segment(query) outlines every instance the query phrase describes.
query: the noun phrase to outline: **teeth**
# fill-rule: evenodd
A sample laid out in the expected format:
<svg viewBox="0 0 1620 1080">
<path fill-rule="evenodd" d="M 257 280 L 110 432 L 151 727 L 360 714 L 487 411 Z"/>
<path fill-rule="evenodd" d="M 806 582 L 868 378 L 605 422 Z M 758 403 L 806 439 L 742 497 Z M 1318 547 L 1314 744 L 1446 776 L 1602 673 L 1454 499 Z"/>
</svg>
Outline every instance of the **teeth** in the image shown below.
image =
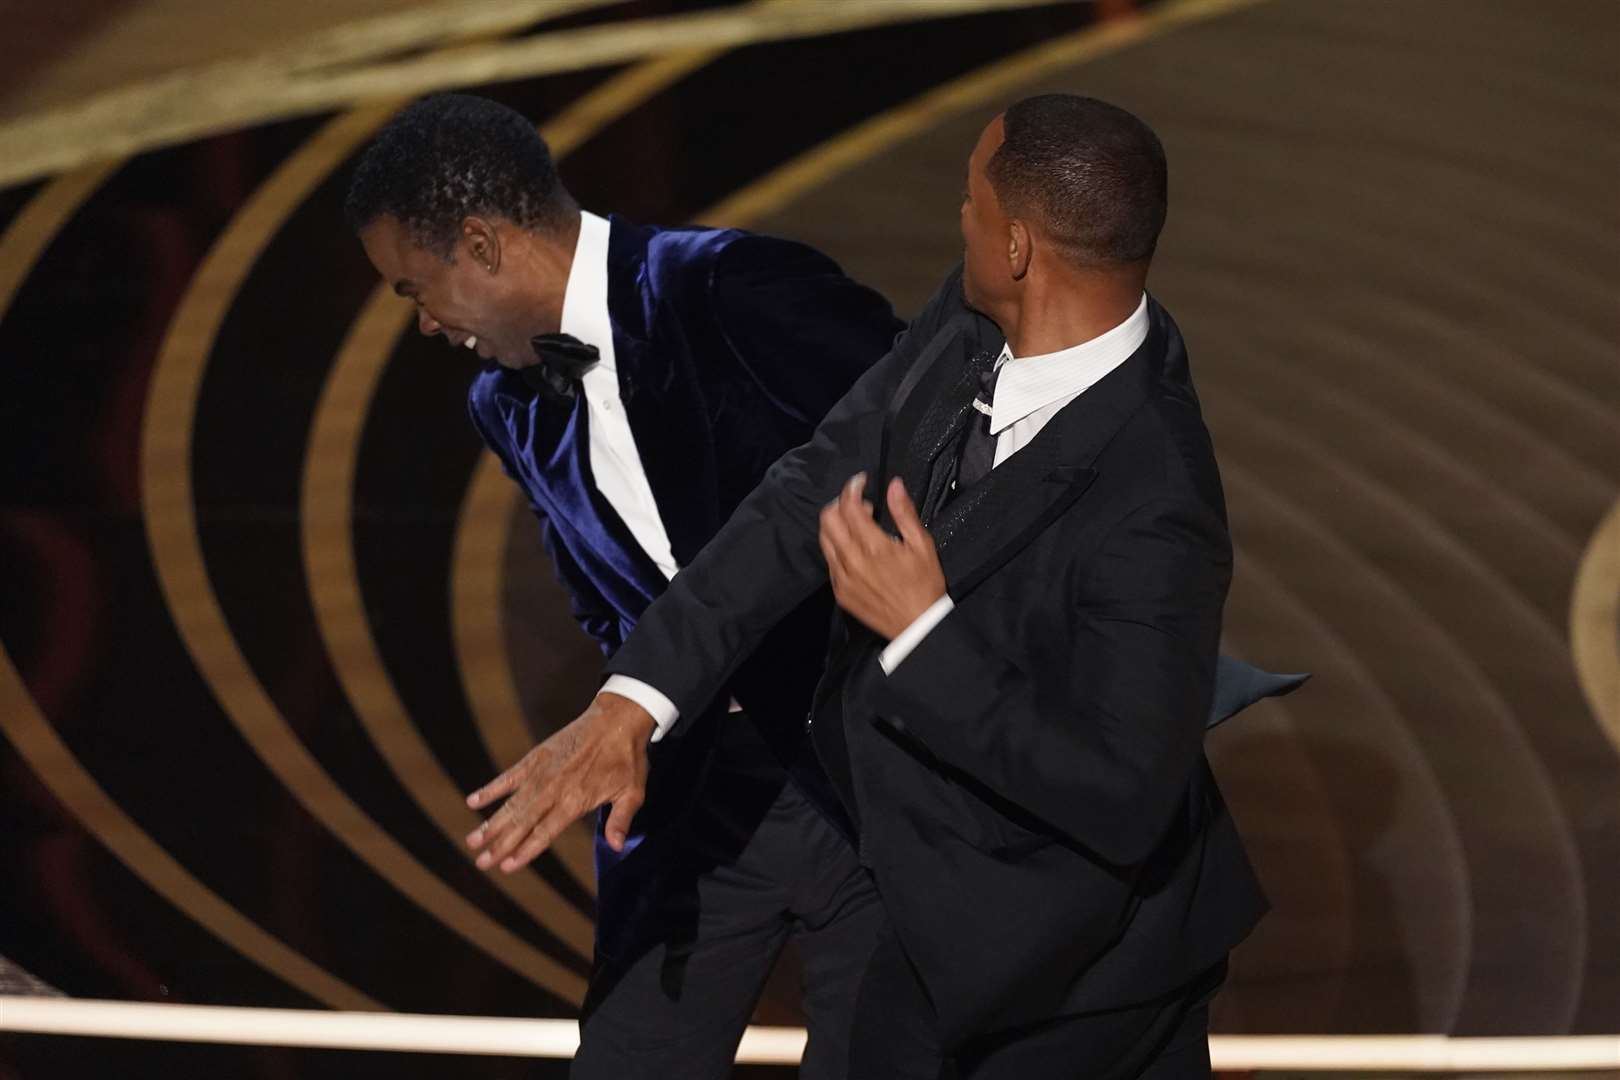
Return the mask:
<svg viewBox="0 0 1620 1080">
<path fill-rule="evenodd" d="M 470 350 L 475 348 L 477 341 L 476 336 L 469 336 L 464 343 L 465 347 Z"/>
</svg>

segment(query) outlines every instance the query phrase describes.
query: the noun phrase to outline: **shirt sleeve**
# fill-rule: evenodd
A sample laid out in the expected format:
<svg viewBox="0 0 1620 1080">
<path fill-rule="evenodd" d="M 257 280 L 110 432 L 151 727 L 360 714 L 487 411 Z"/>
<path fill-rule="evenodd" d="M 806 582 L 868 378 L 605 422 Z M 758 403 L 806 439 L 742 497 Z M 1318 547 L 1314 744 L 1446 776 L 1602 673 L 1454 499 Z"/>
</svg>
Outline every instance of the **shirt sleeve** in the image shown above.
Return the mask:
<svg viewBox="0 0 1620 1080">
<path fill-rule="evenodd" d="M 658 742 L 679 718 L 679 710 L 666 695 L 643 681 L 624 675 L 611 675 L 598 692 L 616 694 L 634 702 L 644 709 L 653 717 L 656 727 L 650 741 Z"/>
<path fill-rule="evenodd" d="M 879 664 L 885 675 L 889 675 L 954 608 L 954 602 L 949 595 L 944 595 L 920 615 L 879 654 Z"/>
</svg>

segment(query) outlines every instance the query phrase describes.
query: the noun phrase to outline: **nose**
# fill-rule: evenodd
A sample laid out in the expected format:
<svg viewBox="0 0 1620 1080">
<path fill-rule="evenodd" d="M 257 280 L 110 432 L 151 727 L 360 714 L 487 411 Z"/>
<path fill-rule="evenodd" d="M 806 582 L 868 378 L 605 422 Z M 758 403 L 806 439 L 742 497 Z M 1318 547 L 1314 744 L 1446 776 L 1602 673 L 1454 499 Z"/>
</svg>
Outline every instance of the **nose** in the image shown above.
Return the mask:
<svg viewBox="0 0 1620 1080">
<path fill-rule="evenodd" d="M 420 333 L 426 336 L 434 336 L 442 331 L 442 325 L 423 309 L 418 311 L 418 325 Z"/>
</svg>

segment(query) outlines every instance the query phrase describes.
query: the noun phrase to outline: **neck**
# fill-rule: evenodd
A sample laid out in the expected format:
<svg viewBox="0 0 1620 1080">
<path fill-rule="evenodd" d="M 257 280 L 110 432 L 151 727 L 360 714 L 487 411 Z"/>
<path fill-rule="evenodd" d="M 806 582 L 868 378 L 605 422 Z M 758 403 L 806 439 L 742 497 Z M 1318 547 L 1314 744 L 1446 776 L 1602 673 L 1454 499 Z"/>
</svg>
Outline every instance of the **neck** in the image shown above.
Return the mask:
<svg viewBox="0 0 1620 1080">
<path fill-rule="evenodd" d="M 1019 294 L 1009 301 L 1005 315 L 996 319 L 1006 335 L 1009 349 L 1015 357 L 1046 355 L 1089 341 L 1120 325 L 1132 315 L 1141 301 L 1146 275 L 1146 266 L 1123 271 L 1112 269 L 1105 271 L 1065 270 L 1041 273 L 1032 267 Z"/>
<path fill-rule="evenodd" d="M 524 241 L 511 253 L 521 268 L 520 287 L 524 302 L 524 322 L 531 330 L 529 337 L 559 332 L 566 285 L 572 269 L 580 228 L 577 216 L 571 224 L 552 233 L 525 232 Z M 528 349 L 520 356 L 499 359 L 502 364 L 516 369 L 539 362 Z"/>
</svg>

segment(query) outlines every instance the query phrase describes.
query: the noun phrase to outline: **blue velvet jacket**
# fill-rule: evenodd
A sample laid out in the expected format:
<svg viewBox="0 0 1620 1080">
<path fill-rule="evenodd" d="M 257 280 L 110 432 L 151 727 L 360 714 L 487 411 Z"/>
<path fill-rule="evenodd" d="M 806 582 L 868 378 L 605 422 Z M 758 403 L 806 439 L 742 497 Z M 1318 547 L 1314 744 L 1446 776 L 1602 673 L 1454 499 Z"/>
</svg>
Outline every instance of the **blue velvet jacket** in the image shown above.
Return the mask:
<svg viewBox="0 0 1620 1080">
<path fill-rule="evenodd" d="M 825 413 L 889 347 L 902 325 L 883 296 L 849 279 L 831 259 L 802 244 L 733 230 L 644 228 L 614 217 L 609 234 L 608 301 L 621 397 L 652 492 L 678 564 L 690 562 L 781 455 L 806 440 Z M 469 414 L 481 435 L 525 493 L 541 525 L 544 543 L 582 626 L 610 657 L 667 582 L 592 482 L 584 398 L 567 403 L 539 396 L 516 372 L 491 364 L 469 388 Z M 598 949 L 608 957 L 628 948 L 626 933 L 658 893 L 652 878 L 671 873 L 657 849 L 686 816 L 714 741 L 735 725 L 705 723 L 655 745 L 649 792 L 626 855 L 615 854 L 598 837 Z M 831 600 L 825 588 L 808 598 L 731 677 L 727 691 L 744 706 L 750 722 L 810 796 L 848 830 L 803 741 L 802 726 L 824 658 Z"/>
</svg>

